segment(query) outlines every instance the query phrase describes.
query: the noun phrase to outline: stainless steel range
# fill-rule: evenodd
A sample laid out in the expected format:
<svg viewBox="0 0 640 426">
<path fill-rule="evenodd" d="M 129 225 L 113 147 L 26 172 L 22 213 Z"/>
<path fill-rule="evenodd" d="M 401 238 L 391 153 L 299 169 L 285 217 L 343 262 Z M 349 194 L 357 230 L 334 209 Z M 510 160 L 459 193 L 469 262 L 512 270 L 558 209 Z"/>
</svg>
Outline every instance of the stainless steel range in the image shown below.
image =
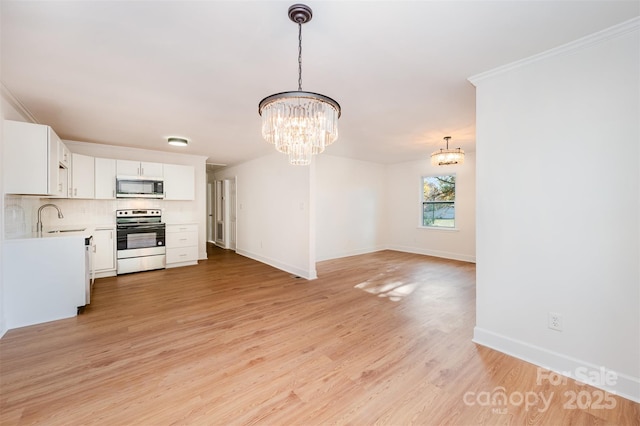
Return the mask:
<svg viewBox="0 0 640 426">
<path fill-rule="evenodd" d="M 121 274 L 165 268 L 166 262 L 165 233 L 165 224 L 161 222 L 161 210 L 154 210 L 135 209 L 131 210 L 116 210 L 117 236 L 117 274 Z"/>
</svg>

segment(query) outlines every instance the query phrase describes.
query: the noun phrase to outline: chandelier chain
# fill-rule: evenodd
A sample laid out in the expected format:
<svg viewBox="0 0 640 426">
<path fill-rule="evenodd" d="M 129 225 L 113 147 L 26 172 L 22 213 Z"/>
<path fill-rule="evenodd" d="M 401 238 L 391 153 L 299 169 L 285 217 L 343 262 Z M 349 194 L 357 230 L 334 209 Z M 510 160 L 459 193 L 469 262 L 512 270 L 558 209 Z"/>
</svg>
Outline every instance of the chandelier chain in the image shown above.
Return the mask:
<svg viewBox="0 0 640 426">
<path fill-rule="evenodd" d="M 298 54 L 298 90 L 302 92 L 302 25 L 299 21 L 298 23 L 298 27 L 299 31 L 298 38 L 299 43 Z"/>
</svg>

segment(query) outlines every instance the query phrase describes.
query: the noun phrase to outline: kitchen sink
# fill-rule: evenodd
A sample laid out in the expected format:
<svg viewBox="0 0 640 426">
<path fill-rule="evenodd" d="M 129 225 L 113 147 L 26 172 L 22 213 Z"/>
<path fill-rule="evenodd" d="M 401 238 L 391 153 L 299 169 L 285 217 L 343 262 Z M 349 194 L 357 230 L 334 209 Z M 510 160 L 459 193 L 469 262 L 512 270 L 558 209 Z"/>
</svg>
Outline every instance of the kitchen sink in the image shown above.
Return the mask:
<svg viewBox="0 0 640 426">
<path fill-rule="evenodd" d="M 76 229 L 71 229 L 53 230 L 47 232 L 49 233 L 59 233 L 74 232 L 78 232 L 83 231 L 87 228 L 80 228 Z"/>
</svg>

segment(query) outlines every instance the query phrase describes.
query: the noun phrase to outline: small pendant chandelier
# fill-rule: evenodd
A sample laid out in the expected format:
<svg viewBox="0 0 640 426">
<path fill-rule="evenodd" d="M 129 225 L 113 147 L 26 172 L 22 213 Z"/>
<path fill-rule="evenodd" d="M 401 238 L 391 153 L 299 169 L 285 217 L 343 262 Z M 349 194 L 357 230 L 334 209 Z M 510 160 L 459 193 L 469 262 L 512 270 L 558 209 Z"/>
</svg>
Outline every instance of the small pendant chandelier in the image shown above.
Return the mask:
<svg viewBox="0 0 640 426">
<path fill-rule="evenodd" d="M 464 164 L 464 151 L 459 148 L 453 149 L 449 149 L 449 140 L 451 139 L 450 135 L 443 138 L 446 142 L 446 149 L 441 149 L 432 153 L 431 156 L 431 161 L 432 165 L 441 165 Z"/>
<path fill-rule="evenodd" d="M 262 135 L 266 141 L 275 145 L 276 150 L 288 155 L 290 164 L 297 165 L 310 165 L 312 155 L 323 152 L 325 147 L 333 143 L 338 137 L 338 119 L 341 114 L 341 107 L 336 101 L 329 97 L 317 93 L 302 91 L 302 24 L 310 21 L 312 17 L 312 9 L 302 4 L 293 4 L 288 11 L 289 19 L 298 25 L 298 90 L 278 93 L 269 96 L 261 100 L 259 104 L 259 114 L 262 118 Z"/>
</svg>

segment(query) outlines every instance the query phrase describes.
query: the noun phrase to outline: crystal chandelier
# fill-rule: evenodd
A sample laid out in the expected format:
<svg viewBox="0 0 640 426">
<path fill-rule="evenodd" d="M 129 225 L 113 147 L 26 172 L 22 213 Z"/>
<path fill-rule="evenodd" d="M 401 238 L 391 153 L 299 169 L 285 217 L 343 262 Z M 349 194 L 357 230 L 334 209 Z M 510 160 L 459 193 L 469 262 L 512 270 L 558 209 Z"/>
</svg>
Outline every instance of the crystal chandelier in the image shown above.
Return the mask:
<svg viewBox="0 0 640 426">
<path fill-rule="evenodd" d="M 431 156 L 431 161 L 432 165 L 441 165 L 464 164 L 464 151 L 459 148 L 453 149 L 449 149 L 449 140 L 451 139 L 450 135 L 443 138 L 446 142 L 446 149 L 441 149 L 432 153 Z"/>
<path fill-rule="evenodd" d="M 336 101 L 329 97 L 317 93 L 302 91 L 302 25 L 312 19 L 312 9 L 302 4 L 294 4 L 288 10 L 289 19 L 298 24 L 298 90 L 278 93 L 269 96 L 261 100 L 259 104 L 259 113 L 262 118 L 262 135 L 266 141 L 275 145 L 276 150 L 288 155 L 290 164 L 297 165 L 310 165 L 312 155 L 323 152 L 325 147 L 333 143 L 338 137 L 338 119 L 341 114 L 341 107 Z"/>
</svg>

